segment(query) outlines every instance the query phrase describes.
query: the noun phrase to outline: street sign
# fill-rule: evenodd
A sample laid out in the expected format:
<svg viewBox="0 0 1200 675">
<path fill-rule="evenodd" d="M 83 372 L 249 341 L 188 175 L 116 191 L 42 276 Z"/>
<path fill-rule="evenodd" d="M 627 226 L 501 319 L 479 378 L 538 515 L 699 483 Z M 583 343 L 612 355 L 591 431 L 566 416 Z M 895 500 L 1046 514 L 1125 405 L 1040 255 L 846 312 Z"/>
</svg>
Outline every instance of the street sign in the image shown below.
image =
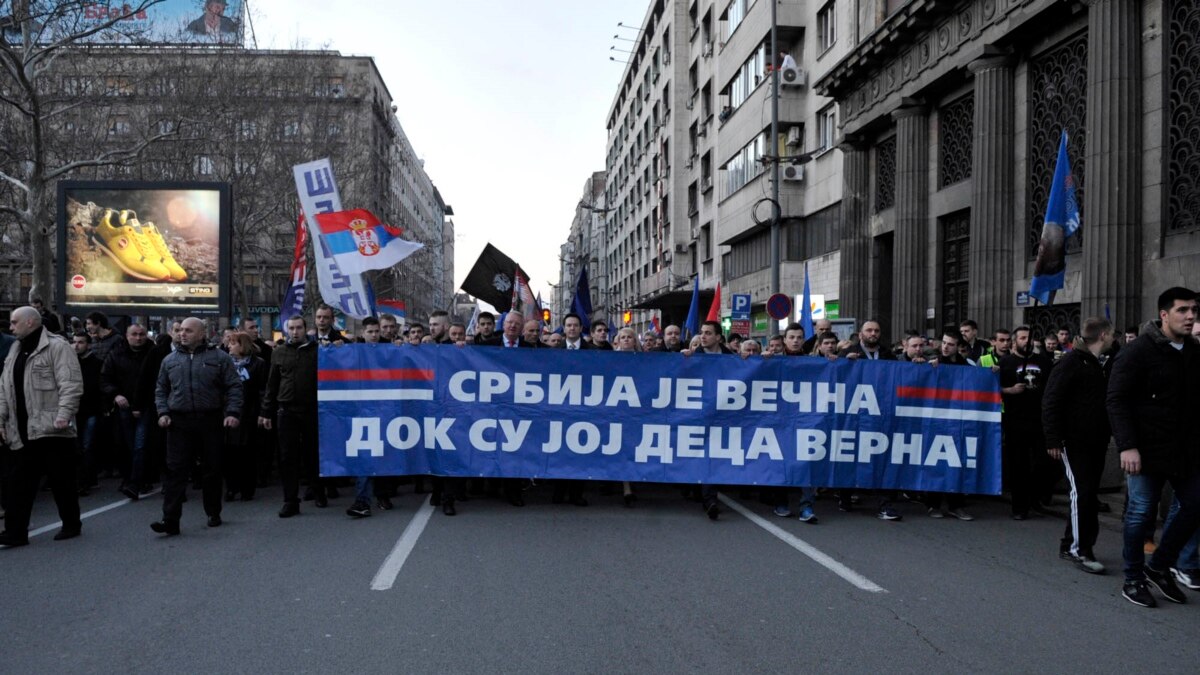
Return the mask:
<svg viewBox="0 0 1200 675">
<path fill-rule="evenodd" d="M 732 319 L 730 322 L 730 333 L 735 333 L 744 338 L 750 337 L 751 331 L 751 321 L 748 319 Z"/>
<path fill-rule="evenodd" d="M 767 311 L 770 317 L 777 320 L 786 319 L 791 315 L 792 303 L 789 297 L 781 293 L 771 295 L 766 304 Z"/>
<path fill-rule="evenodd" d="M 733 294 L 731 297 L 731 317 L 736 320 L 747 320 L 750 318 L 751 304 L 751 294 Z"/>
<path fill-rule="evenodd" d="M 1030 305 L 1030 295 L 1028 291 L 1019 291 L 1016 295 L 1016 305 L 1019 307 L 1025 307 Z"/>
</svg>

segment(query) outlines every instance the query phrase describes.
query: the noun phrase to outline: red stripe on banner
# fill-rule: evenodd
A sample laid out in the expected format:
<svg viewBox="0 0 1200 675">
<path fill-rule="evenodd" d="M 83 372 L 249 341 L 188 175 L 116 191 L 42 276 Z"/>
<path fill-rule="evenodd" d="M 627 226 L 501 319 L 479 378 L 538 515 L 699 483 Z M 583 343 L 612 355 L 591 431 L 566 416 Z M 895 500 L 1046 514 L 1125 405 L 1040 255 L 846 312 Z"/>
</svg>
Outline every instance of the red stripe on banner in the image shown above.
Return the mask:
<svg viewBox="0 0 1200 675">
<path fill-rule="evenodd" d="M 405 380 L 431 381 L 435 378 L 433 370 L 419 369 L 388 369 L 348 370 L 331 369 L 318 371 L 318 381 L 382 381 Z"/>
<path fill-rule="evenodd" d="M 906 387 L 898 387 L 896 391 L 897 396 L 903 398 L 917 398 L 950 401 L 958 401 L 1001 404 L 1002 400 L 1000 393 L 963 390 L 958 390 L 934 388 Z"/>
</svg>

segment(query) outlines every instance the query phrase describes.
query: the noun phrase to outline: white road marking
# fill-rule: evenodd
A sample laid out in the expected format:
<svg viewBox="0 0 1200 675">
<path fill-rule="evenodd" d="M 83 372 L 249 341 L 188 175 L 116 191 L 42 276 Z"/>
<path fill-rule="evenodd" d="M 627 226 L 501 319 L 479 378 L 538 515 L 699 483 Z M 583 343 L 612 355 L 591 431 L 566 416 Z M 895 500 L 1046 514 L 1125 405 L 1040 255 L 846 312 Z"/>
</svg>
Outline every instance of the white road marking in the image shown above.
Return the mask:
<svg viewBox="0 0 1200 675">
<path fill-rule="evenodd" d="M 81 514 L 81 520 L 121 507 L 134 501 L 127 498 L 92 510 Z M 63 522 L 59 521 L 49 525 L 38 528 L 29 532 L 29 537 L 37 536 L 61 528 Z M 156 489 L 150 492 L 140 495 L 141 499 L 159 493 L 161 489 Z"/>
<path fill-rule="evenodd" d="M 418 510 L 399 538 L 394 547 L 382 564 L 371 583 L 371 590 L 391 590 L 400 571 L 434 512 L 435 508 L 426 501 Z"/>
<path fill-rule="evenodd" d="M 777 538 L 858 588 L 872 593 L 886 593 L 886 590 L 803 540 L 764 519 L 722 493 L 718 495 L 721 502 Z"/>
</svg>

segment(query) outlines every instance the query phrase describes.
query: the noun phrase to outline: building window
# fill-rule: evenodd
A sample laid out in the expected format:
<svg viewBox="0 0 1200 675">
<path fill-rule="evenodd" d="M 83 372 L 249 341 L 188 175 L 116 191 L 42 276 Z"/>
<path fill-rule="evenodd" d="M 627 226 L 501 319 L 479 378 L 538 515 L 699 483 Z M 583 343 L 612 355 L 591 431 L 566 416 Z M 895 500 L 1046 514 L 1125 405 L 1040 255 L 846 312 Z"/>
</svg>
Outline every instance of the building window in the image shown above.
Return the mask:
<svg viewBox="0 0 1200 675">
<path fill-rule="evenodd" d="M 836 41 L 836 32 L 835 1 L 830 1 L 817 12 L 817 27 L 819 51 L 823 53 L 834 45 Z"/>
<path fill-rule="evenodd" d="M 110 76 L 105 78 L 105 94 L 111 96 L 129 96 L 133 94 L 133 87 L 127 78 L 116 76 Z"/>
<path fill-rule="evenodd" d="M 287 138 L 296 138 L 299 134 L 299 122 L 294 120 L 283 123 L 281 130 L 282 137 Z"/>
<path fill-rule="evenodd" d="M 839 202 L 801 219 L 791 219 L 787 222 L 784 234 L 784 244 L 783 259 L 791 261 L 803 261 L 838 250 L 840 243 L 840 222 L 841 204 Z"/>
<path fill-rule="evenodd" d="M 968 209 L 945 216 L 941 220 L 942 258 L 942 325 L 957 326 L 968 317 L 969 285 L 969 247 L 970 213 Z"/>
<path fill-rule="evenodd" d="M 725 173 L 723 187 L 722 200 L 732 195 L 763 172 L 763 165 L 761 161 L 765 154 L 766 138 L 765 134 L 761 134 L 738 152 L 721 168 Z"/>
<path fill-rule="evenodd" d="M 130 132 L 131 128 L 128 116 L 124 115 L 113 115 L 109 117 L 107 133 L 109 137 L 127 136 Z"/>
<path fill-rule="evenodd" d="M 939 161 L 939 189 L 971 178 L 972 173 L 973 151 L 973 135 L 974 99 L 973 95 L 969 95 L 944 107 L 939 112 L 939 141 L 938 145 Z"/>
<path fill-rule="evenodd" d="M 1182 0 L 1172 0 L 1168 6 L 1165 19 L 1166 36 L 1165 41 L 1170 58 L 1165 60 L 1166 78 L 1171 94 L 1164 99 L 1167 105 L 1166 184 L 1167 197 L 1165 221 L 1168 234 L 1200 228 L 1200 155 L 1197 140 L 1200 135 L 1200 121 L 1189 102 L 1195 102 L 1200 94 L 1200 74 L 1196 65 L 1200 62 L 1200 48 L 1192 37 L 1200 20 L 1200 8 L 1195 3 Z"/>
<path fill-rule="evenodd" d="M 765 78 L 767 63 L 767 46 L 765 44 L 759 46 L 739 68 L 724 90 L 724 95 L 728 96 L 728 111 L 723 111 L 723 115 L 727 117 L 748 99 L 751 94 Z"/>
<path fill-rule="evenodd" d="M 836 137 L 837 127 L 836 107 L 831 105 L 818 112 L 817 119 L 818 127 L 817 148 L 819 152 L 827 151 L 833 148 Z"/>
<path fill-rule="evenodd" d="M 732 0 L 727 7 L 724 17 L 727 26 L 725 35 L 726 41 L 735 32 L 745 18 L 749 8 L 754 4 L 755 0 Z"/>
<path fill-rule="evenodd" d="M 210 176 L 214 174 L 215 166 L 212 158 L 206 155 L 197 155 L 194 159 L 194 174 L 202 176 Z"/>
<path fill-rule="evenodd" d="M 895 182 L 897 138 L 893 136 L 888 139 L 877 144 L 875 151 L 875 158 L 876 162 L 874 212 L 878 213 L 894 206 L 896 186 Z"/>
<path fill-rule="evenodd" d="M 158 134 L 173 134 L 177 129 L 177 124 L 173 119 L 159 119 L 156 125 Z"/>
<path fill-rule="evenodd" d="M 239 136 L 243 139 L 253 139 L 257 137 L 257 123 L 252 120 L 242 120 L 239 125 Z"/>
</svg>

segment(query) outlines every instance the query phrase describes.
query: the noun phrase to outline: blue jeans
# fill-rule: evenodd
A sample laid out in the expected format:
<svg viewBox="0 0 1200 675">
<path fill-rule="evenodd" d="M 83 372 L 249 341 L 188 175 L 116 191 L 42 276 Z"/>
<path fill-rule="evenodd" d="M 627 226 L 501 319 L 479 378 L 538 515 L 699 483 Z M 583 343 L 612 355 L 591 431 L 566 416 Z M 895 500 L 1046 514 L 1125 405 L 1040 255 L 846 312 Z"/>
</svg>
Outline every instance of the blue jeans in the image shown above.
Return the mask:
<svg viewBox="0 0 1200 675">
<path fill-rule="evenodd" d="M 1195 570 L 1200 569 L 1200 530 L 1197 531 L 1187 542 L 1180 551 L 1177 563 L 1173 566 L 1178 568 L 1188 570 Z M 1171 506 L 1166 523 L 1166 527 L 1170 527 L 1171 523 L 1176 517 L 1180 509 L 1180 505 L 1178 499 L 1174 499 Z"/>
<path fill-rule="evenodd" d="M 152 413 L 144 412 L 136 419 L 131 408 L 117 410 L 119 427 L 123 443 L 128 454 L 129 462 L 129 471 L 125 475 L 126 481 L 135 487 L 140 485 L 144 482 L 145 470 L 145 453 L 149 424 L 154 417 Z"/>
<path fill-rule="evenodd" d="M 355 502 L 370 503 L 369 495 L 370 489 L 374 482 L 372 478 L 368 476 L 357 476 L 355 486 Z"/>
<path fill-rule="evenodd" d="M 98 459 L 95 452 L 95 435 L 97 424 L 97 416 L 90 416 L 85 418 L 76 418 L 77 433 L 76 438 L 76 447 L 81 457 L 77 471 L 78 487 L 84 489 L 92 487 L 97 478 L 98 466 Z"/>
<path fill-rule="evenodd" d="M 1156 550 L 1149 562 L 1150 566 L 1157 571 L 1165 571 L 1170 567 L 1175 566 L 1181 552 L 1200 524 L 1200 471 L 1185 478 L 1171 478 L 1147 475 L 1127 476 L 1128 502 L 1124 519 L 1123 550 L 1126 581 L 1144 580 L 1145 555 L 1143 547 L 1146 537 L 1152 530 L 1157 514 L 1158 503 L 1164 486 L 1169 481 L 1175 491 L 1177 501 L 1180 507 L 1165 527 Z"/>
</svg>

